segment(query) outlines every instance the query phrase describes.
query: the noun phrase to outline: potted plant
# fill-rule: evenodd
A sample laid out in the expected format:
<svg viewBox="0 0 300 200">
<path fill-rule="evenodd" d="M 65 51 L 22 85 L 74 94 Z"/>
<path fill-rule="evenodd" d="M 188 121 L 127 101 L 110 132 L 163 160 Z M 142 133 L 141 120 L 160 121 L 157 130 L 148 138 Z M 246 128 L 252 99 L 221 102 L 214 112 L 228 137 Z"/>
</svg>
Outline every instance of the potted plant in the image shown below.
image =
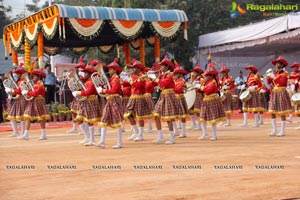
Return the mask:
<svg viewBox="0 0 300 200">
<path fill-rule="evenodd" d="M 58 110 L 57 109 L 58 103 L 53 103 L 49 106 L 49 110 L 51 111 L 49 111 L 52 118 L 53 123 L 54 122 L 57 122 L 58 120 Z"/>
<path fill-rule="evenodd" d="M 53 122 L 57 122 L 58 120 L 58 113 L 53 113 L 52 111 L 51 116 L 52 116 L 52 120 Z"/>
<path fill-rule="evenodd" d="M 66 117 L 65 121 L 66 120 L 67 121 L 71 121 L 72 119 L 72 111 L 68 109 L 68 110 L 65 111 Z"/>
<path fill-rule="evenodd" d="M 58 103 L 57 108 L 59 119 L 59 121 L 64 121 L 65 119 L 65 117 L 66 113 L 65 113 L 67 109 L 67 107 L 63 104 L 59 104 Z"/>
</svg>

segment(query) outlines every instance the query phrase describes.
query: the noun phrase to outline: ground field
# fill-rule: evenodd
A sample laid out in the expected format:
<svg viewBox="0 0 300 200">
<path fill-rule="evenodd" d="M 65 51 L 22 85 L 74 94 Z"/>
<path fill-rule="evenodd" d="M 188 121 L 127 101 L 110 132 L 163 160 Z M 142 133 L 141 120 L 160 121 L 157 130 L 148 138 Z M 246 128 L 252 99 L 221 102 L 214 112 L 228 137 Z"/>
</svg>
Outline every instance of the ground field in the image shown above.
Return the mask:
<svg viewBox="0 0 300 200">
<path fill-rule="evenodd" d="M 265 124 L 258 128 L 240 128 L 241 120 L 234 119 L 231 127 L 218 128 L 219 140 L 214 142 L 210 141 L 201 141 L 196 138 L 200 136 L 200 131 L 187 131 L 188 138 L 182 139 L 176 139 L 176 144 L 169 146 L 162 144 L 157 145 L 150 143 L 156 137 L 156 133 L 145 133 L 145 142 L 130 142 L 125 139 L 130 135 L 130 131 L 124 132 L 124 142 L 125 148 L 115 150 L 110 147 L 116 143 L 116 133 L 109 128 L 106 149 L 100 149 L 96 147 L 87 147 L 79 145 L 82 135 L 66 133 L 70 126 L 52 126 L 47 131 L 48 141 L 37 141 L 40 132 L 38 129 L 32 130 L 30 140 L 22 141 L 8 137 L 9 131 L 0 132 L 0 200 L 22 199 L 49 200 L 66 199 L 75 200 L 88 199 L 118 200 L 123 199 L 136 200 L 185 200 L 236 199 L 263 200 L 300 198 L 300 130 L 296 130 L 298 123 L 287 124 L 287 136 L 279 138 L 267 136 L 271 129 L 270 119 L 265 119 Z M 14 169 L 32 165 L 36 169 Z M 53 169 L 66 166 L 77 169 Z M 119 169 L 103 169 L 112 166 Z M 154 167 L 157 169 L 144 169 L 148 167 Z M 195 169 L 177 169 L 180 168 L 194 168 Z M 167 138 L 166 126 L 164 132 Z M 207 127 L 210 134 L 211 128 Z M 97 142 L 100 136 L 96 136 Z"/>
</svg>

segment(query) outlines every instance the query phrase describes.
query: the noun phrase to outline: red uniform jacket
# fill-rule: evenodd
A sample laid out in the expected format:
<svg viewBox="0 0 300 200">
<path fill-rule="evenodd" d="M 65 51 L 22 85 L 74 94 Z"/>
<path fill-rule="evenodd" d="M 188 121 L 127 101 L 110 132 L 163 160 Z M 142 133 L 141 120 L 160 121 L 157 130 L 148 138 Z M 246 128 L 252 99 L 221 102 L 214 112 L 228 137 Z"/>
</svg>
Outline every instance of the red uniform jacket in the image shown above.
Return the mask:
<svg viewBox="0 0 300 200">
<path fill-rule="evenodd" d="M 121 82 L 119 76 L 115 74 L 115 75 L 112 76 L 109 80 L 111 87 L 111 89 L 105 89 L 104 88 L 103 93 L 110 94 L 110 95 L 117 94 L 122 95 L 121 84 Z"/>
<path fill-rule="evenodd" d="M 17 84 L 18 88 L 12 91 L 12 94 L 15 95 L 20 95 L 21 93 L 20 85 L 24 82 L 26 82 L 22 80 L 18 80 Z"/>
<path fill-rule="evenodd" d="M 142 74 L 138 74 L 140 75 L 132 75 L 131 77 L 131 81 L 130 81 L 132 88 L 132 94 L 138 95 L 142 95 L 146 93 L 146 81 L 143 77 L 142 79 Z"/>
<path fill-rule="evenodd" d="M 231 76 L 227 76 L 222 78 L 221 78 L 219 83 L 220 83 L 221 88 L 224 88 L 225 85 L 229 86 L 229 88 L 225 90 L 233 90 L 235 86 L 234 85 L 234 80 Z"/>
<path fill-rule="evenodd" d="M 281 87 L 285 87 L 287 86 L 288 78 L 288 73 L 287 71 L 283 71 L 280 73 L 281 72 L 277 72 L 273 75 L 275 75 L 275 78 L 273 79 L 270 77 L 267 79 L 268 83 L 273 85 L 274 86 Z"/>
<path fill-rule="evenodd" d="M 28 91 L 27 95 L 30 96 L 36 97 L 36 96 L 40 95 L 44 97 L 45 97 L 45 88 L 43 82 L 40 80 L 36 82 L 33 87 L 34 88 L 33 91 Z"/>
<path fill-rule="evenodd" d="M 159 79 L 158 84 L 161 89 L 174 89 L 175 84 L 174 81 L 173 77 L 173 73 L 169 72 L 168 72 L 166 73 L 165 73 L 161 75 L 160 75 Z"/>
<path fill-rule="evenodd" d="M 131 95 L 131 86 L 129 82 L 128 81 L 124 81 L 122 82 L 122 86 L 123 96 L 125 96 L 130 97 Z"/>
<path fill-rule="evenodd" d="M 255 74 L 250 74 L 247 78 L 247 80 L 246 85 L 248 89 L 250 86 L 258 86 L 256 87 L 260 88 L 262 84 L 260 79 L 259 76 L 258 76 Z"/>
<path fill-rule="evenodd" d="M 154 92 L 154 88 L 159 84 L 151 80 L 148 80 L 147 78 L 146 83 L 146 93 L 148 93 L 152 94 Z"/>
<path fill-rule="evenodd" d="M 186 87 L 185 80 L 182 78 L 178 78 L 180 79 L 175 80 L 175 85 L 174 90 L 175 94 L 182 94 L 184 93 L 185 85 Z"/>
<path fill-rule="evenodd" d="M 205 95 L 218 94 L 218 86 L 217 82 L 214 79 L 206 81 L 203 87 L 201 88 Z"/>
<path fill-rule="evenodd" d="M 86 88 L 86 90 L 85 91 L 81 91 L 80 96 L 84 96 L 97 95 L 97 91 L 90 77 L 89 79 L 84 82 L 84 84 Z"/>
</svg>

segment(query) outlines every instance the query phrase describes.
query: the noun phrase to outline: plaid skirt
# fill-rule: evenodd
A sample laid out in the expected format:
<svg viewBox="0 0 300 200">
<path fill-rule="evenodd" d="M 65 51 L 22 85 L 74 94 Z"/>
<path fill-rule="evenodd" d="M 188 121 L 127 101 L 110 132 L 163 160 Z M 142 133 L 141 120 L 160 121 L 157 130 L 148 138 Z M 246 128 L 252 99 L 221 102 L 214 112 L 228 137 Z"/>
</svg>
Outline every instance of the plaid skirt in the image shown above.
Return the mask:
<svg viewBox="0 0 300 200">
<path fill-rule="evenodd" d="M 147 103 L 147 105 L 151 111 L 152 113 L 154 111 L 155 105 L 153 100 L 152 97 L 151 93 L 146 93 L 145 96 Z"/>
<path fill-rule="evenodd" d="M 107 98 L 107 102 L 103 110 L 103 114 L 99 124 L 99 126 L 104 127 L 119 128 L 123 126 L 124 120 L 123 115 L 121 111 L 122 101 L 121 97 L 118 95 L 109 95 Z"/>
<path fill-rule="evenodd" d="M 82 101 L 78 101 L 77 117 L 73 120 L 76 121 L 83 121 L 89 123 L 93 123 L 99 121 L 100 121 L 101 115 L 100 107 L 98 97 L 97 95 L 92 95 L 87 98 L 87 99 Z"/>
<path fill-rule="evenodd" d="M 266 100 L 266 94 L 265 93 L 261 93 L 259 94 L 262 107 L 262 110 L 260 111 L 266 112 L 268 108 L 268 106 Z"/>
<path fill-rule="evenodd" d="M 41 121 L 50 120 L 50 117 L 49 112 L 47 109 L 44 97 L 40 96 L 38 96 L 32 99 L 33 100 L 27 101 L 27 102 L 24 113 L 24 120 L 37 121 Z"/>
<path fill-rule="evenodd" d="M 177 118 L 180 119 L 186 119 L 188 116 L 188 109 L 186 100 L 183 94 L 177 94 L 175 95 L 178 102 L 178 114 Z"/>
<path fill-rule="evenodd" d="M 130 97 L 127 105 L 125 111 L 124 118 L 127 118 L 132 115 L 138 120 L 150 119 L 153 118 L 153 113 L 152 115 L 153 110 L 151 110 L 148 106 L 148 102 L 145 97 L 144 95 L 131 95 L 131 97 Z"/>
<path fill-rule="evenodd" d="M 222 102 L 220 98 L 217 94 L 211 94 L 213 95 L 204 96 L 202 105 L 201 109 L 200 118 L 200 122 L 205 122 L 214 125 L 222 121 L 226 121 L 224 108 Z"/>
<path fill-rule="evenodd" d="M 250 92 L 252 96 L 251 99 L 246 102 L 243 102 L 243 111 L 246 112 L 259 112 L 264 110 L 262 103 L 261 105 L 260 95 L 258 91 L 253 91 L 255 92 Z"/>
<path fill-rule="evenodd" d="M 11 101 L 11 104 L 9 108 L 8 115 L 6 119 L 9 120 L 14 121 L 18 120 L 23 121 L 24 119 L 24 113 L 26 106 L 27 102 L 23 96 L 21 95 L 19 95 L 19 98 Z"/>
<path fill-rule="evenodd" d="M 223 101 L 222 101 L 224 108 L 225 114 L 227 115 L 231 115 L 233 113 L 234 107 L 232 95 L 232 93 L 228 92 L 225 93 L 226 99 Z"/>
<path fill-rule="evenodd" d="M 125 114 L 127 105 L 129 101 L 129 98 L 131 98 L 127 96 L 123 96 L 122 99 L 122 106 L 121 110 L 123 115 Z"/>
<path fill-rule="evenodd" d="M 106 97 L 104 97 L 98 96 L 99 103 L 99 107 L 100 119 L 101 119 L 103 112 L 104 106 L 105 108 L 106 102 L 107 102 Z"/>
<path fill-rule="evenodd" d="M 269 107 L 269 111 L 271 114 L 275 114 L 282 115 L 288 114 L 292 112 L 292 108 L 290 98 L 288 92 L 287 92 L 285 87 L 281 87 L 277 88 L 275 87 L 272 92 L 270 96 Z"/>
<path fill-rule="evenodd" d="M 155 117 L 160 117 L 162 120 L 167 121 L 172 121 L 176 119 L 178 115 L 178 102 L 175 96 L 173 89 L 166 89 L 162 91 L 158 101 L 155 106 L 154 111 L 153 113 Z"/>
<path fill-rule="evenodd" d="M 192 109 L 190 109 L 190 113 L 193 114 L 200 114 L 201 110 L 201 106 L 203 101 L 203 94 L 198 92 L 197 91 L 196 96 L 195 102 Z"/>
<path fill-rule="evenodd" d="M 78 106 L 78 100 L 75 98 L 73 98 L 73 100 L 70 104 L 70 108 L 71 112 L 76 114 L 77 112 L 78 107 L 77 109 Z"/>
</svg>

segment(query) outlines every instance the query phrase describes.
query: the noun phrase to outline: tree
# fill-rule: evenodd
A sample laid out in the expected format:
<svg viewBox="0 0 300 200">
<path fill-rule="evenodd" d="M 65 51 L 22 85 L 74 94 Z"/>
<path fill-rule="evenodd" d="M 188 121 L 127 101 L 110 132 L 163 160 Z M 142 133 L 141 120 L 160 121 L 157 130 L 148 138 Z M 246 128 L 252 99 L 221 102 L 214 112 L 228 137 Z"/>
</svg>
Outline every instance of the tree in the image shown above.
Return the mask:
<svg viewBox="0 0 300 200">
<path fill-rule="evenodd" d="M 6 15 L 12 11 L 12 10 L 11 6 L 7 7 L 3 6 L 3 1 L 5 0 L 0 0 L 0 36 L 2 39 L 3 35 L 3 30 L 6 25 L 12 23 L 12 20 Z"/>
</svg>

